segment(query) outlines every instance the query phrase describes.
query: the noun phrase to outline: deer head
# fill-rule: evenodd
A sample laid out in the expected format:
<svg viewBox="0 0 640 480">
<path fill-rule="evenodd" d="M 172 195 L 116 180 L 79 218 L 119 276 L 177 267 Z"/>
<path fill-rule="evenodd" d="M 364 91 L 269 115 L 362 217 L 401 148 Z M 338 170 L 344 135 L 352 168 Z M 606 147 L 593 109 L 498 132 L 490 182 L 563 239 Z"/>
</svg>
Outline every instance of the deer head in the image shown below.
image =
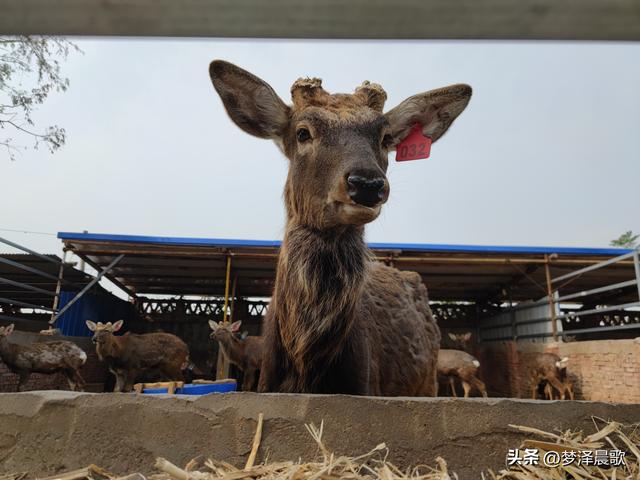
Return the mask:
<svg viewBox="0 0 640 480">
<path fill-rule="evenodd" d="M 376 219 L 389 195 L 390 188 L 386 175 L 389 154 L 410 132 L 414 124 L 419 123 L 424 134 L 434 142 L 442 136 L 470 101 L 471 89 L 468 85 L 458 84 L 414 95 L 387 112 L 383 112 L 386 94 L 380 85 L 365 82 L 357 88 L 353 94 L 331 94 L 324 90 L 320 78 L 298 79 L 291 89 L 292 105 L 286 105 L 268 84 L 254 75 L 228 62 L 217 60 L 210 64 L 209 73 L 214 86 L 222 100 L 228 115 L 242 130 L 257 137 L 274 140 L 290 161 L 285 193 L 288 221 L 317 229 L 327 229 L 348 225 L 361 226 Z"/>
<path fill-rule="evenodd" d="M 468 333 L 461 334 L 457 334 L 449 333 L 449 337 L 454 343 L 456 345 L 464 349 L 468 344 L 470 341 L 472 336 L 471 332 L 466 332 Z"/>
<path fill-rule="evenodd" d="M 0 327 L 0 339 L 8 337 L 14 330 L 14 324 L 10 324 L 9 326 L 5 327 Z"/>
<path fill-rule="evenodd" d="M 239 331 L 242 321 L 237 321 L 230 324 L 220 323 L 210 320 L 209 325 L 212 331 L 209 338 L 219 341 L 229 340 L 233 338 Z"/>
<path fill-rule="evenodd" d="M 90 331 L 94 332 L 94 335 L 92 337 L 92 342 L 99 345 L 104 343 L 112 337 L 114 333 L 118 331 L 122 328 L 124 321 L 120 320 L 112 324 L 111 322 L 104 324 L 101 322 L 95 323 L 87 319 L 86 324 Z"/>
</svg>

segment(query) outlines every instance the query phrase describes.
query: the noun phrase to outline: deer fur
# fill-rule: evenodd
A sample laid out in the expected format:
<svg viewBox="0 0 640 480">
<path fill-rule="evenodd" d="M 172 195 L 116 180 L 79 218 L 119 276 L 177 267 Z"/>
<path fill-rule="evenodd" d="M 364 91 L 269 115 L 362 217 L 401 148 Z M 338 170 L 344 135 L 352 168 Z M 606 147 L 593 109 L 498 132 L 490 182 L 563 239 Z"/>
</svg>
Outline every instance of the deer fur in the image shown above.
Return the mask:
<svg viewBox="0 0 640 480">
<path fill-rule="evenodd" d="M 450 333 L 447 335 L 455 348 L 451 349 L 441 349 L 438 358 L 438 378 L 448 381 L 452 396 L 457 397 L 455 381 L 458 380 L 462 385 L 464 392 L 464 396 L 466 399 L 473 388 L 479 391 L 483 397 L 487 397 L 486 386 L 478 377 L 478 371 L 480 363 L 474 356 L 469 353 L 472 333 L 468 332 L 463 334 L 456 334 Z"/>
<path fill-rule="evenodd" d="M 12 324 L 7 327 L 0 327 L 0 358 L 7 366 L 11 372 L 19 375 L 18 391 L 24 391 L 27 382 L 31 373 L 49 374 L 62 373 L 66 378 L 71 389 L 75 391 L 82 391 L 85 386 L 85 382 L 80 374 L 80 370 L 87 360 L 87 355 L 82 349 L 72 342 L 68 341 L 59 341 L 37 342 L 27 346 L 23 346 L 11 343 L 7 340 L 15 328 Z"/>
<path fill-rule="evenodd" d="M 209 321 L 209 325 L 212 331 L 210 337 L 219 343 L 222 353 L 229 362 L 235 365 L 242 371 L 244 375 L 242 387 L 242 391 L 251 391 L 256 387 L 257 374 L 261 367 L 263 347 L 263 338 L 258 336 L 247 336 L 243 338 L 239 338 L 237 334 L 241 325 L 241 321 L 236 321 L 229 325 L 212 321 Z"/>
<path fill-rule="evenodd" d="M 209 71 L 213 85 L 233 122 L 248 134 L 274 141 L 290 161 L 284 196 L 286 223 L 283 242 L 279 253 L 274 291 L 265 322 L 265 350 L 259 384 L 259 391 L 360 394 L 365 395 L 436 395 L 436 365 L 440 340 L 440 333 L 429 306 L 427 290 L 418 274 L 398 270 L 373 261 L 364 239 L 364 226 L 377 218 L 391 190 L 386 175 L 388 156 L 409 133 L 416 123 L 421 124 L 423 134 L 437 141 L 466 106 L 471 96 L 469 85 L 455 85 L 412 96 L 384 114 L 386 94 L 380 85 L 365 82 L 352 94 L 331 94 L 324 90 L 320 78 L 303 78 L 295 82 L 291 90 L 292 105 L 286 105 L 268 84 L 252 74 L 230 63 L 218 60 L 211 63 Z"/>
<path fill-rule="evenodd" d="M 565 386 L 564 380 L 566 375 L 566 369 L 569 361 L 568 357 L 562 358 L 555 354 L 546 352 L 544 353 L 536 353 L 532 356 L 528 367 L 529 371 L 530 386 L 533 400 L 537 398 L 538 387 L 542 381 L 545 381 L 559 392 L 561 401 L 565 399 L 565 394 L 570 387 L 571 392 L 569 396 L 573 396 L 573 390 L 572 386 Z M 551 390 L 549 389 L 545 391 L 545 396 L 551 396 Z"/>
<path fill-rule="evenodd" d="M 171 381 L 184 381 L 183 372 L 189 365 L 189 351 L 187 346 L 181 339 L 174 335 L 166 333 L 133 334 L 128 332 L 120 337 L 113 334 L 120 330 L 123 324 L 122 320 L 112 323 L 104 324 L 100 322 L 96 323 L 88 320 L 85 325 L 94 333 L 92 340 L 96 345 L 96 351 L 99 359 L 107 363 L 108 368 L 116 378 L 114 392 L 128 392 L 132 390 L 136 378 L 142 374 L 151 371 L 158 372 Z"/>
</svg>

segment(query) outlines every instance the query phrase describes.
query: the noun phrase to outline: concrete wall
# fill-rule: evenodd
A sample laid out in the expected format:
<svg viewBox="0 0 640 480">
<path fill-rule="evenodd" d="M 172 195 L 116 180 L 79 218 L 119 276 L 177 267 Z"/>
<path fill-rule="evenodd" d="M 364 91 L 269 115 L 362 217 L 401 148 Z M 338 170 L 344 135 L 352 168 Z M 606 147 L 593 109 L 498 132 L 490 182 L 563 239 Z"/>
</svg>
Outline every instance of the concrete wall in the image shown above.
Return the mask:
<svg viewBox="0 0 640 480">
<path fill-rule="evenodd" d="M 569 357 L 568 374 L 574 378 L 576 398 L 585 400 L 627 403 L 640 403 L 640 342 L 636 340 L 603 340 L 565 343 L 561 342 L 542 343 L 532 342 L 489 342 L 478 345 L 476 353 L 481 363 L 481 375 L 487 384 L 490 395 L 506 397 L 529 398 L 531 393 L 526 371 L 532 352 L 554 352 L 561 357 Z"/>
<path fill-rule="evenodd" d="M 389 449 L 389 460 L 401 468 L 422 464 L 434 465 L 436 456 L 442 456 L 460 479 L 480 478 L 481 470 L 503 468 L 508 449 L 518 447 L 527 436 L 510 428 L 509 424 L 530 426 L 548 431 L 571 429 L 593 432 L 592 415 L 629 424 L 640 419 L 640 405 L 620 405 L 584 402 L 552 402 L 494 399 L 373 398 L 336 395 L 287 395 L 243 393 L 217 394 L 194 398 L 119 394 L 77 394 L 69 392 L 0 394 L 0 473 L 29 471 L 31 476 L 44 475 L 85 467 L 92 463 L 120 474 L 136 472 L 151 473 L 155 457 L 162 456 L 181 466 L 199 455 L 243 466 L 250 451 L 258 414 L 263 412 L 265 420 L 257 462 L 268 456 L 271 461 L 304 459 L 309 461 L 316 458 L 319 449 L 303 426 L 308 423 L 324 424 L 323 440 L 327 448 L 339 455 L 361 455 L 384 441 Z"/>
</svg>

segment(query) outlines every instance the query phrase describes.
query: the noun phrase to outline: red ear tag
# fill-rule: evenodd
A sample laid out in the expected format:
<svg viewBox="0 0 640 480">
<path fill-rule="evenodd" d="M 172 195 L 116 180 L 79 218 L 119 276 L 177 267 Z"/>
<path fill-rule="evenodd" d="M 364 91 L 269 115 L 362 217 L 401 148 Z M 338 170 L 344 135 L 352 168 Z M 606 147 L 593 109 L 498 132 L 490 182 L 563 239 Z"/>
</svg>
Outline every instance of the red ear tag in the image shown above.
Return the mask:
<svg viewBox="0 0 640 480">
<path fill-rule="evenodd" d="M 422 127 L 419 123 L 415 123 L 409 135 L 396 147 L 396 162 L 423 159 L 428 158 L 430 154 L 431 138 L 427 137 L 422 134 Z"/>
</svg>

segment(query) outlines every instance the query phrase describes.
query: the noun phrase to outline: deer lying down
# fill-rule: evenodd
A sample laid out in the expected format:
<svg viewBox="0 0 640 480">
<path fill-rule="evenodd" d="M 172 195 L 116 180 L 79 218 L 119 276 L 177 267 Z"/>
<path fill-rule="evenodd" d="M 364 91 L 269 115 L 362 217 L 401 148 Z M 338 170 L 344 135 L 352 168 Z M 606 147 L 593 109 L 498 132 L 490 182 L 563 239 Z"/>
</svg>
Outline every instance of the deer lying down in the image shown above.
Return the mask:
<svg viewBox="0 0 640 480">
<path fill-rule="evenodd" d="M 539 384 L 543 381 L 547 382 L 560 393 L 560 399 L 564 400 L 568 388 L 563 381 L 565 377 L 565 370 L 568 364 L 568 357 L 562 358 L 555 354 L 551 353 L 537 353 L 533 356 L 529 368 L 530 384 L 532 395 L 532 399 L 536 399 Z M 551 391 L 545 388 L 545 392 L 547 396 L 551 396 Z M 571 386 L 571 388 L 570 398 L 573 394 Z"/>
<path fill-rule="evenodd" d="M 468 399 L 471 389 L 475 388 L 481 393 L 483 397 L 487 397 L 485 384 L 477 377 L 477 371 L 480 365 L 479 361 L 471 355 L 465 352 L 460 350 L 440 349 L 438 356 L 437 368 L 439 377 L 448 378 L 452 391 L 454 397 L 457 397 L 454 380 L 456 378 L 461 381 L 464 391 L 464 397 Z"/>
<path fill-rule="evenodd" d="M 113 334 L 121 329 L 124 321 L 120 320 L 113 324 L 109 322 L 105 324 L 98 322 L 86 321 L 87 327 L 94 333 L 92 340 L 96 345 L 96 351 L 100 360 L 106 362 L 110 371 L 116 376 L 115 392 L 129 392 L 133 387 L 135 380 L 141 374 L 152 370 L 157 371 L 172 381 L 183 381 L 183 370 L 189 366 L 189 351 L 187 346 L 181 339 L 174 335 L 166 333 L 133 334 L 128 332 L 120 337 Z"/>
<path fill-rule="evenodd" d="M 11 372 L 19 375 L 18 391 L 23 391 L 31 373 L 52 374 L 62 372 L 67 379 L 71 390 L 80 391 L 84 389 L 85 383 L 79 372 L 80 368 L 84 365 L 87 359 L 87 354 L 74 343 L 67 341 L 60 341 L 38 342 L 26 347 L 9 343 L 8 338 L 14 330 L 14 325 L 12 324 L 7 327 L 0 327 L 0 358 L 7 366 Z"/>
<path fill-rule="evenodd" d="M 242 390 L 247 391 L 253 390 L 257 379 L 256 374 L 260 369 L 262 360 L 263 342 L 262 337 L 254 336 L 248 336 L 244 338 L 238 338 L 237 333 L 241 325 L 241 321 L 236 321 L 230 325 L 209 321 L 209 325 L 212 330 L 210 337 L 215 340 L 218 341 L 223 354 L 228 361 L 238 367 L 244 374 Z"/>
</svg>

